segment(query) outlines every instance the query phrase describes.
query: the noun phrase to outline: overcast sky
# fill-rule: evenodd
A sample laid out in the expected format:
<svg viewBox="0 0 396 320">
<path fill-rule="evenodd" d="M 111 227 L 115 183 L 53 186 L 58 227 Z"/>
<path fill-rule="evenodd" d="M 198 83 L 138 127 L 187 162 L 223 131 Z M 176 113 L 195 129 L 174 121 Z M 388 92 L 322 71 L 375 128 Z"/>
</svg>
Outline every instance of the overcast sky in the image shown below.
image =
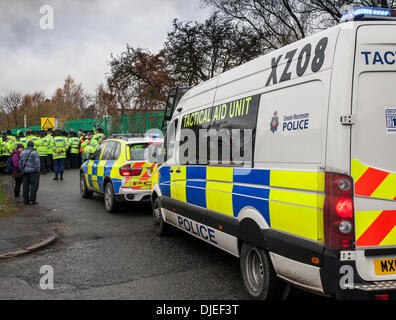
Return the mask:
<svg viewBox="0 0 396 320">
<path fill-rule="evenodd" d="M 52 96 L 57 87 L 63 86 L 64 79 L 70 75 L 90 93 L 94 93 L 99 83 L 104 81 L 105 74 L 109 71 L 108 63 L 111 53 L 117 54 L 123 51 L 127 43 L 134 47 L 139 47 L 147 49 L 154 53 L 161 49 L 168 32 L 172 30 L 172 22 L 174 18 L 185 21 L 202 21 L 210 15 L 209 9 L 200 9 L 200 0 L 39 0 L 0 0 L 0 95 L 6 94 L 10 91 L 19 91 L 23 94 L 43 90 L 48 97 Z M 39 12 L 43 5 L 50 5 L 54 11 L 54 30 L 43 30 L 40 26 L 40 21 L 48 26 L 47 11 Z"/>
</svg>

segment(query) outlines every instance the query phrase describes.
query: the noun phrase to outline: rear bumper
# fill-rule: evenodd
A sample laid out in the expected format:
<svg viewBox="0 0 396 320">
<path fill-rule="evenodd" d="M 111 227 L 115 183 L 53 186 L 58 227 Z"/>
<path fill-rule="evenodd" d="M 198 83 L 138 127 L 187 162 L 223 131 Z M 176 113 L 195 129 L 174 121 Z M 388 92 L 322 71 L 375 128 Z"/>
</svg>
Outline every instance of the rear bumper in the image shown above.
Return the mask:
<svg viewBox="0 0 396 320">
<path fill-rule="evenodd" d="M 149 189 L 142 190 L 138 190 L 130 188 L 120 187 L 118 196 L 124 200 L 126 201 L 133 202 L 146 201 L 150 201 L 151 199 L 151 190 Z"/>
<path fill-rule="evenodd" d="M 337 299 L 342 300 L 376 300 L 379 296 L 388 295 L 388 300 L 396 300 L 396 281 L 364 281 L 359 275 L 357 271 L 355 261 L 340 261 L 339 253 L 328 249 L 325 249 L 323 257 L 323 264 L 320 272 L 322 283 L 324 293 Z"/>
<path fill-rule="evenodd" d="M 271 260 L 278 277 L 290 283 L 295 286 L 312 293 L 328 296 L 341 300 L 375 300 L 377 296 L 388 295 L 388 299 L 396 299 L 396 281 L 364 281 L 357 272 L 355 260 L 340 261 L 340 251 L 334 251 L 329 249 L 322 244 L 314 242 L 270 229 L 262 230 L 263 240 L 256 237 L 256 244 L 253 238 L 249 240 L 248 235 L 240 234 L 239 238 L 243 237 L 245 241 L 261 246 L 263 242 L 270 254 Z"/>
</svg>

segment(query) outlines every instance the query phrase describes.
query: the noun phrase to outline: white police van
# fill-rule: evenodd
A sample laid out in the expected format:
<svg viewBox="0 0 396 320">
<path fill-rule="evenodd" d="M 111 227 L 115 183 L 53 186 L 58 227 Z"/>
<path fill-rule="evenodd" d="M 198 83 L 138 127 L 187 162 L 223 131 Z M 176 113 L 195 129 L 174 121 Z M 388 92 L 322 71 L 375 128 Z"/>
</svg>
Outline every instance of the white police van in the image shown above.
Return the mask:
<svg viewBox="0 0 396 320">
<path fill-rule="evenodd" d="M 153 212 L 155 229 L 158 234 L 165 234 L 172 225 L 240 258 L 241 271 L 244 284 L 250 296 L 257 299 L 279 298 L 284 294 L 287 283 L 318 294 L 344 299 L 395 299 L 396 278 L 396 11 L 387 9 L 359 8 L 344 14 L 341 24 L 263 56 L 205 82 L 187 92 L 180 101 L 169 125 L 165 147 L 166 156 L 153 177 Z M 186 138 L 200 140 L 196 150 L 185 149 Z M 243 148 L 253 145 L 251 157 L 242 158 L 250 151 Z M 235 129 L 244 130 L 242 135 L 232 135 Z M 217 134 L 214 138 L 207 131 L 214 129 Z M 184 133 L 183 129 L 193 133 L 192 138 Z M 230 161 L 222 161 L 228 153 Z"/>
</svg>

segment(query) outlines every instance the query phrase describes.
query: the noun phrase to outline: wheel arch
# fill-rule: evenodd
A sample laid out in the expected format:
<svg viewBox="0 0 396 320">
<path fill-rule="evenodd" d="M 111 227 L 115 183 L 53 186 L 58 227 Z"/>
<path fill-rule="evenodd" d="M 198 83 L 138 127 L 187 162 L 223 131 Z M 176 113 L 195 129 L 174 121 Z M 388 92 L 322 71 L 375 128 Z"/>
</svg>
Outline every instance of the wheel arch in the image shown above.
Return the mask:
<svg viewBox="0 0 396 320">
<path fill-rule="evenodd" d="M 261 248 L 268 249 L 268 246 L 264 234 L 262 230 L 269 229 L 269 225 L 263 216 L 258 210 L 252 207 L 244 207 L 240 212 L 238 216 L 239 223 L 237 231 L 238 247 L 238 251 L 240 255 L 243 242 L 246 242 Z"/>
<path fill-rule="evenodd" d="M 103 191 L 104 189 L 106 185 L 106 184 L 110 182 L 111 183 L 113 183 L 111 178 L 107 176 L 105 176 L 103 180 Z"/>
<path fill-rule="evenodd" d="M 159 184 L 155 184 L 152 189 L 151 191 L 152 193 L 151 200 L 152 204 L 154 203 L 155 199 L 160 197 L 161 195 L 161 191 L 158 185 Z"/>
</svg>

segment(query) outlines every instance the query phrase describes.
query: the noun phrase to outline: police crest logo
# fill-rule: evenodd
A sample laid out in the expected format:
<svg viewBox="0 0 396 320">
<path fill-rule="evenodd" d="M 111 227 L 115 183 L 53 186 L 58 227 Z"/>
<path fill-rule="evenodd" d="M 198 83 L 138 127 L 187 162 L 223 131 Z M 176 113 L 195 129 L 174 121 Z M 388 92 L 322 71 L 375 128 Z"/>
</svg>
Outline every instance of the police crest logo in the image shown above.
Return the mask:
<svg viewBox="0 0 396 320">
<path fill-rule="evenodd" d="M 273 133 L 275 133 L 277 131 L 279 124 L 279 120 L 278 113 L 276 110 L 274 113 L 274 118 L 273 116 L 270 124 L 270 128 Z"/>
</svg>

